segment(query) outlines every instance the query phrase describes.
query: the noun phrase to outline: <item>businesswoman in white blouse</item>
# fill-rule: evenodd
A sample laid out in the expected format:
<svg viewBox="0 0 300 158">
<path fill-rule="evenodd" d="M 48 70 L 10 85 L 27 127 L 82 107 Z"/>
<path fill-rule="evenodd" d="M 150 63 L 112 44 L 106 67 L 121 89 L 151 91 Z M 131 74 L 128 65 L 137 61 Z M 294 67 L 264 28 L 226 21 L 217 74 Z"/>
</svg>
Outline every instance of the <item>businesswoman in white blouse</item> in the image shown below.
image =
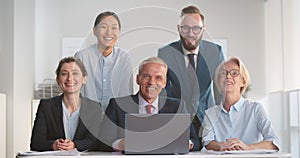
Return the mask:
<svg viewBox="0 0 300 158">
<path fill-rule="evenodd" d="M 80 151 L 92 149 L 92 146 L 98 134 L 102 120 L 102 109 L 100 104 L 80 95 L 80 90 L 83 84 L 85 84 L 87 79 L 87 72 L 80 60 L 73 57 L 66 57 L 61 60 L 56 71 L 56 79 L 59 86 L 63 92 L 61 95 L 50 98 L 41 99 L 38 108 L 32 132 L 31 142 L 30 146 L 31 150 L 38 151 L 61 150 L 71 150 L 76 148 Z"/>
<path fill-rule="evenodd" d="M 246 89 L 249 85 L 250 79 L 248 71 L 240 59 L 236 57 L 231 57 L 230 59 L 221 63 L 216 70 L 215 79 L 217 86 L 223 97 L 221 105 L 215 106 L 208 109 L 205 113 L 203 125 L 203 146 L 208 150 L 251 150 L 260 148 L 263 149 L 279 150 L 279 140 L 272 127 L 269 119 L 261 103 L 253 101 L 242 96 Z"/>
</svg>

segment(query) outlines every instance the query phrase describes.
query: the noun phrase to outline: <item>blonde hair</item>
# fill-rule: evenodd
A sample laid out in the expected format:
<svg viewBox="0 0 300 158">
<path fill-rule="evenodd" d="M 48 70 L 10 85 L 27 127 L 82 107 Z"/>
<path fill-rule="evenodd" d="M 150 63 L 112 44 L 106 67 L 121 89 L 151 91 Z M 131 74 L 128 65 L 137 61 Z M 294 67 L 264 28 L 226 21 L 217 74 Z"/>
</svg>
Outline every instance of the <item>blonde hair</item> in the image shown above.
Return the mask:
<svg viewBox="0 0 300 158">
<path fill-rule="evenodd" d="M 224 69 L 224 66 L 226 63 L 233 62 L 238 65 L 240 74 L 244 82 L 245 86 L 240 88 L 240 94 L 243 94 L 246 90 L 247 88 L 250 84 L 250 76 L 248 71 L 246 67 L 242 61 L 237 57 L 232 57 L 227 60 L 222 62 L 217 68 L 215 74 L 214 82 L 215 82 L 219 91 L 220 91 L 220 86 L 218 82 L 219 77 L 220 79 L 220 74 L 219 72 Z"/>
</svg>

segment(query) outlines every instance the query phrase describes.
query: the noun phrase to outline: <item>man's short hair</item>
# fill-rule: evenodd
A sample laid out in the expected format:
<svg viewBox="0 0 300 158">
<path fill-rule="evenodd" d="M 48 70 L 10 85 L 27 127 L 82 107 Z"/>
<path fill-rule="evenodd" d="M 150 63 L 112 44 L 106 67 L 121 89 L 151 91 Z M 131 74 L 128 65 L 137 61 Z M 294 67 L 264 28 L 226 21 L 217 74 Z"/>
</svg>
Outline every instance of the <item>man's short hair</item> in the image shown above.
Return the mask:
<svg viewBox="0 0 300 158">
<path fill-rule="evenodd" d="M 181 16 L 179 17 L 182 17 L 186 14 L 199 14 L 201 18 L 203 23 L 204 23 L 204 18 L 203 13 L 202 15 L 200 11 L 196 6 L 190 5 L 192 6 L 188 6 L 182 9 L 181 12 Z"/>
<path fill-rule="evenodd" d="M 141 70 L 143 66 L 144 65 L 148 63 L 154 63 L 161 64 L 165 69 L 167 73 L 168 66 L 167 65 L 161 58 L 157 57 L 150 57 L 142 61 L 139 65 L 139 75 L 141 72 Z"/>
</svg>

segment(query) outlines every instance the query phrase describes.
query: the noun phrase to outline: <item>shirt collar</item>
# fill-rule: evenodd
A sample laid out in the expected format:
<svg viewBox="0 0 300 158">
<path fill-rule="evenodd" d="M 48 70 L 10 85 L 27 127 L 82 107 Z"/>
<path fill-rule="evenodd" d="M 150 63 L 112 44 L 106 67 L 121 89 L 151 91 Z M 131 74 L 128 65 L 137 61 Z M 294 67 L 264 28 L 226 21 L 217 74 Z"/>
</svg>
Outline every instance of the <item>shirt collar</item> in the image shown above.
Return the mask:
<svg viewBox="0 0 300 158">
<path fill-rule="evenodd" d="M 230 109 L 234 109 L 234 110 L 238 111 L 243 107 L 245 100 L 242 96 L 241 96 L 239 100 L 233 105 L 232 105 Z M 221 103 L 222 107 L 221 105 L 221 110 L 227 113 L 228 112 L 224 109 L 223 104 L 224 103 Z"/>
<path fill-rule="evenodd" d="M 139 104 L 140 107 L 145 107 L 146 105 L 150 105 L 149 104 L 140 94 L 139 92 L 138 96 Z M 154 101 L 154 102 L 150 104 L 156 109 L 158 109 L 158 99 L 159 95 Z"/>
<path fill-rule="evenodd" d="M 97 47 L 97 44 L 94 44 L 94 47 L 96 51 L 94 52 L 96 52 L 99 59 L 102 58 L 104 60 L 108 60 L 112 59 L 115 51 L 115 47 L 113 47 L 111 54 L 106 57 L 105 57 L 101 54 L 103 53 L 99 51 Z"/>
<path fill-rule="evenodd" d="M 236 108 L 234 109 L 238 111 L 243 107 L 245 99 L 241 96 L 238 102 L 236 104 L 235 103 L 233 107 Z"/>
<path fill-rule="evenodd" d="M 192 54 L 192 53 L 196 55 L 198 55 L 199 50 L 199 46 L 196 48 L 194 52 L 191 52 L 187 50 L 182 46 L 182 47 L 184 54 L 185 55 Z"/>
<path fill-rule="evenodd" d="M 69 117 L 70 115 L 70 113 L 64 103 L 62 99 L 62 105 L 63 111 L 66 115 L 67 116 Z M 76 111 L 73 112 L 72 115 L 76 114 L 77 115 L 79 113 L 81 106 L 80 104 L 79 106 L 76 110 Z"/>
</svg>

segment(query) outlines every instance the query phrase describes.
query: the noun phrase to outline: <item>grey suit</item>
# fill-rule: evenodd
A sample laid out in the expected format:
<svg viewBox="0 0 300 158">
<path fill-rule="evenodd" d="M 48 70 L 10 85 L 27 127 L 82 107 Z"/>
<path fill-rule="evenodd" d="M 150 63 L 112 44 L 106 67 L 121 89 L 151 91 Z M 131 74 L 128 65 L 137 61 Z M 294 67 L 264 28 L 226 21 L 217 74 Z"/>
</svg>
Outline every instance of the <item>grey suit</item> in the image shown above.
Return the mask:
<svg viewBox="0 0 300 158">
<path fill-rule="evenodd" d="M 203 119 L 203 114 L 206 109 L 215 105 L 215 101 L 213 97 L 212 90 L 212 82 L 216 68 L 224 59 L 224 57 L 220 46 L 213 43 L 207 41 L 201 40 L 199 44 L 200 49 L 198 53 L 196 73 L 194 75 L 194 82 L 193 86 L 189 77 L 184 59 L 184 55 L 181 43 L 179 40 L 163 47 L 158 50 L 158 56 L 165 61 L 169 68 L 168 70 L 166 91 L 168 96 L 182 99 L 186 101 L 188 110 L 191 113 L 197 114 L 198 118 L 202 123 Z M 214 95 L 218 104 L 220 101 L 220 95 L 217 90 L 214 90 L 215 94 Z"/>
<path fill-rule="evenodd" d="M 193 124 L 197 133 L 198 133 L 199 142 L 203 141 L 202 140 L 201 129 L 205 110 L 215 105 L 220 103 L 221 96 L 216 87 L 211 85 L 214 78 L 214 74 L 218 65 L 224 60 L 224 57 L 220 46 L 210 42 L 204 40 L 200 40 L 198 56 L 196 61 L 197 65 L 196 70 L 192 74 L 188 73 L 184 58 L 184 53 L 182 47 L 181 41 L 180 40 L 159 48 L 158 52 L 158 56 L 165 61 L 168 66 L 167 80 L 166 91 L 168 96 L 185 100 L 187 105 L 188 111 L 195 116 L 193 120 Z M 212 88 L 214 91 L 214 96 L 212 93 Z"/>
</svg>

